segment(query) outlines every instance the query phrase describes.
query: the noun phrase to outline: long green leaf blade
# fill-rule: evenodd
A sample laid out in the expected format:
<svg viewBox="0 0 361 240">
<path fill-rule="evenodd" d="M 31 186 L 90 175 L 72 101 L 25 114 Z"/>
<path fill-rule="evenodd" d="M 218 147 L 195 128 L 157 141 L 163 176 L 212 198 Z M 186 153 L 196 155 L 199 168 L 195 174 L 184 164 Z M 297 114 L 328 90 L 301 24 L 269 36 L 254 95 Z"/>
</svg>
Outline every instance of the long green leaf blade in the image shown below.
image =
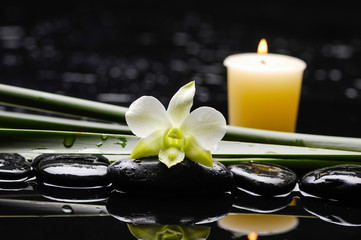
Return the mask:
<svg viewBox="0 0 361 240">
<path fill-rule="evenodd" d="M 52 117 L 32 114 L 22 113 L 9 112 L 5 111 L 0 111 L 0 127 L 3 128 L 33 129 L 42 130 L 49 130 L 72 131 L 89 132 L 100 133 L 123 134 L 132 134 L 128 126 L 111 123 L 104 123 L 87 121 L 74 119 L 70 119 L 61 117 Z"/>
<path fill-rule="evenodd" d="M 38 155 L 45 153 L 64 154 L 87 154 L 120 155 L 125 155 L 130 154 L 134 146 L 139 139 L 137 137 L 126 135 L 105 134 L 87 133 L 76 132 L 54 131 L 32 130 L 4 129 L 0 129 L 0 153 L 19 153 L 28 159 L 32 159 Z"/>
<path fill-rule="evenodd" d="M 317 148 L 334 149 L 338 150 L 357 151 L 361 152 L 361 138 L 344 137 L 328 136 L 311 134 L 293 133 L 274 131 L 248 128 L 232 126 L 227 126 L 227 132 L 224 138 L 226 140 L 231 140 L 249 142 L 284 145 Z"/>
<path fill-rule="evenodd" d="M 113 122 L 125 122 L 125 113 L 128 108 L 113 105 L 54 94 L 33 90 L 0 84 L 0 102 L 7 104 L 61 113 L 85 117 L 94 118 L 101 120 Z M 248 142 L 297 146 L 316 148 L 335 149 L 339 150 L 356 151 L 361 152 L 361 138 L 340 137 L 326 136 L 310 134 L 291 133 L 263 130 L 240 127 L 232 126 L 228 126 L 224 140 L 230 140 Z M 64 128 L 60 130 L 77 131 L 83 131 L 83 129 L 74 125 L 68 129 Z M 106 133 L 110 128 L 99 126 L 99 131 Z"/>
<path fill-rule="evenodd" d="M 60 113 L 84 117 L 87 117 L 115 122 L 124 122 L 125 114 L 127 108 L 114 105 L 71 97 L 23 88 L 0 84 L 0 102 L 6 104 L 20 106 L 28 108 L 37 109 Z"/>
<path fill-rule="evenodd" d="M 129 155 L 139 138 L 127 135 L 86 133 L 76 132 L 34 130 L 0 129 L 0 152 L 5 153 L 18 153 L 23 155 L 28 159 L 32 159 L 38 155 L 43 153 L 94 154 L 99 154 L 113 156 L 110 160 L 116 160 L 125 155 Z M 302 158 L 309 159 L 336 161 L 361 161 L 361 152 L 342 151 L 299 147 L 295 147 L 267 144 L 260 144 L 224 141 L 219 144 L 218 149 L 212 152 L 213 156 L 217 158 L 270 158 L 293 159 L 298 159 Z"/>
</svg>

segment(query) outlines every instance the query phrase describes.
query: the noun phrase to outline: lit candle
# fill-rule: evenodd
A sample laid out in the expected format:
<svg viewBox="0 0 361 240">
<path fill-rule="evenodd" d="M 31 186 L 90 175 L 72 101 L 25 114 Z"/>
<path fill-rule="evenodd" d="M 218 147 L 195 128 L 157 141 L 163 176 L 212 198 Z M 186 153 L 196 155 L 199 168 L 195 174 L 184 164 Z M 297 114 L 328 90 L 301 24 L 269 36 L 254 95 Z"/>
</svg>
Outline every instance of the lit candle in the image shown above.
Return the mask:
<svg viewBox="0 0 361 240">
<path fill-rule="evenodd" d="M 247 53 L 231 55 L 225 59 L 224 64 L 227 68 L 228 82 L 228 102 L 229 124 L 238 126 L 262 129 L 292 132 L 295 132 L 303 73 L 306 66 L 305 62 L 299 59 L 293 57 L 277 54 L 268 54 L 266 41 L 262 39 L 258 48 L 258 53 Z"/>
</svg>

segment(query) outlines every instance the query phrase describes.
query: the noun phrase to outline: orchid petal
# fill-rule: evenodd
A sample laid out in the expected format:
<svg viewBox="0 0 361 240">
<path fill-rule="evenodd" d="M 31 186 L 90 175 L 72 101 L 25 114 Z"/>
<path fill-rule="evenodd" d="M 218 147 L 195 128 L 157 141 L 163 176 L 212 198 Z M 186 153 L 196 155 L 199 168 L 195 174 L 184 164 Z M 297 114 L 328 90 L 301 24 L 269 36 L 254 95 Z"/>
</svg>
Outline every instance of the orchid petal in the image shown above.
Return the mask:
<svg viewBox="0 0 361 240">
<path fill-rule="evenodd" d="M 184 138 L 186 138 L 186 143 L 184 148 L 185 154 L 186 157 L 191 160 L 195 162 L 197 162 L 204 165 L 208 167 L 213 167 L 213 161 L 211 153 L 207 150 L 201 147 L 196 140 L 192 135 L 188 135 Z"/>
<path fill-rule="evenodd" d="M 170 148 L 162 149 L 159 151 L 159 161 L 163 162 L 165 165 L 169 168 L 183 161 L 185 157 L 185 153 L 177 148 L 173 147 Z"/>
<path fill-rule="evenodd" d="M 189 83 L 180 88 L 170 101 L 169 105 L 167 110 L 171 121 L 172 121 L 174 127 L 179 127 L 189 114 L 191 108 L 193 104 L 193 100 L 195 93 L 195 85 L 194 81 L 193 81 Z"/>
<path fill-rule="evenodd" d="M 167 112 L 162 104 L 156 98 L 149 96 L 143 96 L 138 99 L 131 104 L 128 111 L 126 112 L 125 116 L 127 124 L 132 132 L 137 136 L 142 138 L 146 137 L 153 132 L 159 129 L 163 129 L 165 130 L 171 127 L 171 123 L 169 118 Z"/>
<path fill-rule="evenodd" d="M 141 138 L 133 149 L 132 153 L 131 154 L 130 159 L 139 159 L 145 157 L 147 157 L 158 154 L 161 148 L 162 137 L 164 136 L 165 131 L 161 129 L 157 130 L 149 135 L 149 136 L 145 138 Z"/>
<path fill-rule="evenodd" d="M 223 115 L 218 111 L 210 107 L 200 107 L 192 112 L 184 121 L 181 127 L 182 131 L 187 135 L 192 135 L 200 146 L 205 149 L 208 150 L 216 146 L 217 143 L 222 139 L 226 132 L 226 121 Z"/>
</svg>

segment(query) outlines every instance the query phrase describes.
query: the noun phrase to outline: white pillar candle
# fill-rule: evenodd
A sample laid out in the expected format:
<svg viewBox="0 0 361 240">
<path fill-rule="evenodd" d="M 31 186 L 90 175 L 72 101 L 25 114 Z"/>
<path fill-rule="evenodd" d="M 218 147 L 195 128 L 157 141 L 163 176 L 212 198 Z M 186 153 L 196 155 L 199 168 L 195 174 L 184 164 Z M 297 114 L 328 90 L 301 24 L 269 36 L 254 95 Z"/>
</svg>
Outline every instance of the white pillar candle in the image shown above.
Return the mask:
<svg viewBox="0 0 361 240">
<path fill-rule="evenodd" d="M 229 124 L 234 125 L 253 128 L 291 132 L 295 132 L 303 73 L 306 66 L 305 62 L 299 59 L 285 55 L 262 53 L 244 53 L 229 56 L 225 59 L 224 64 L 227 68 L 228 82 L 228 102 Z"/>
</svg>

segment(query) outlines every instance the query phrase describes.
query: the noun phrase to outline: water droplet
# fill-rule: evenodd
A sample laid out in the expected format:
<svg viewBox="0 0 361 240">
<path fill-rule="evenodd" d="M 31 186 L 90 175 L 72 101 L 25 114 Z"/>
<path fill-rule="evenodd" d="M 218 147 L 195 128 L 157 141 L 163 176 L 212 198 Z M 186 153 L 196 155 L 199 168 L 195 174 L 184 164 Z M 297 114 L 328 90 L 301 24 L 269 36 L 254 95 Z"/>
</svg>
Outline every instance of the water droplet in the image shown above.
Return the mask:
<svg viewBox="0 0 361 240">
<path fill-rule="evenodd" d="M 103 134 L 101 137 L 102 140 L 107 140 L 108 136 L 109 135 Z"/>
<path fill-rule="evenodd" d="M 126 147 L 127 139 L 123 137 L 119 137 L 116 139 L 121 140 L 114 143 L 117 144 L 121 145 L 124 149 L 125 145 Z"/>
<path fill-rule="evenodd" d="M 103 144 L 103 142 L 100 142 L 96 144 L 97 147 L 101 147 Z"/>
<path fill-rule="evenodd" d="M 352 88 L 347 88 L 345 91 L 345 93 L 346 97 L 352 99 L 357 98 L 358 94 L 358 91 L 356 89 Z"/>
<path fill-rule="evenodd" d="M 67 135 L 69 136 L 65 136 L 64 139 L 63 143 L 65 147 L 72 147 L 76 139 L 76 136 L 74 135 Z"/>
<path fill-rule="evenodd" d="M 70 207 L 72 206 L 66 205 L 65 204 L 62 208 L 62 209 L 64 213 L 69 213 L 69 214 L 74 212 L 72 208 Z"/>
</svg>

